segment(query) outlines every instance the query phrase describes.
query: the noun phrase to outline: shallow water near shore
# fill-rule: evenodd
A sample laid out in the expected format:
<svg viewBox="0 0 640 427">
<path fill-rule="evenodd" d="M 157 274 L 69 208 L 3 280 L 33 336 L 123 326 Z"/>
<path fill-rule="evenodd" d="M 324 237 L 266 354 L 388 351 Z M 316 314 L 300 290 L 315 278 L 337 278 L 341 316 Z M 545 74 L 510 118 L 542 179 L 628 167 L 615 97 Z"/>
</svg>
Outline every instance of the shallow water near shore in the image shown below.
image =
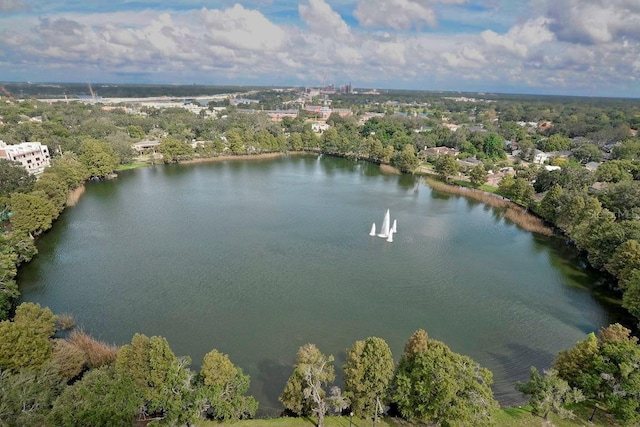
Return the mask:
<svg viewBox="0 0 640 427">
<path fill-rule="evenodd" d="M 39 255 L 21 270 L 18 278 L 23 300 L 48 306 L 58 313 L 73 313 L 78 324 L 97 338 L 121 345 L 129 342 L 135 332 L 166 337 L 176 355 L 190 355 L 197 370 L 205 353 L 216 347 L 252 377 L 251 393 L 260 401 L 262 414 L 273 414 L 281 410 L 277 398 L 292 370 L 297 348 L 310 341 L 335 358 L 339 383 L 346 349 L 359 339 L 374 335 L 387 340 L 397 360 L 408 337 L 420 327 L 455 351 L 470 356 L 494 373 L 496 397 L 505 405 L 522 400 L 514 388 L 515 381 L 527 379 L 530 365 L 547 368 L 557 353 L 601 326 L 617 321 L 619 313 L 596 298 L 591 290 L 604 280 L 583 266 L 561 238 L 532 235 L 505 221 L 494 209 L 474 201 L 433 191 L 416 176 L 383 174 L 377 165 L 327 157 L 297 156 L 288 158 L 226 161 L 187 165 L 161 165 L 121 172 L 116 180 L 89 184 L 78 204 L 66 210 L 51 230 L 38 241 Z M 393 243 L 368 235 L 373 221 L 379 226 L 387 208 L 399 224 Z"/>
</svg>

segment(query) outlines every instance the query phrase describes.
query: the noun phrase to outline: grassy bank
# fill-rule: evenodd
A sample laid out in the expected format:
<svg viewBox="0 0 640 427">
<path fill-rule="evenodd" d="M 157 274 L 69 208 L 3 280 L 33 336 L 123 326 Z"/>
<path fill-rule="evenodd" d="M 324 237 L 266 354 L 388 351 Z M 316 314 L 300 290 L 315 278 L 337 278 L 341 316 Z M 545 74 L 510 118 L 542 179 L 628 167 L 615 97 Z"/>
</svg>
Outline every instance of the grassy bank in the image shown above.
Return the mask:
<svg viewBox="0 0 640 427">
<path fill-rule="evenodd" d="M 435 190 L 445 193 L 450 194 L 467 197 L 485 204 L 502 210 L 503 217 L 512 222 L 524 230 L 544 235 L 553 235 L 553 230 L 548 226 L 538 217 L 530 213 L 520 206 L 505 199 L 500 196 L 481 190 L 459 185 L 450 185 L 432 178 L 425 178 L 428 185 Z"/>
<path fill-rule="evenodd" d="M 539 416 L 532 414 L 530 407 L 508 408 L 502 408 L 494 413 L 495 427 L 576 427 L 580 426 L 603 427 L 619 426 L 611 416 L 600 410 L 597 411 L 592 422 L 588 421 L 592 411 L 590 404 L 580 404 L 573 409 L 576 416 L 573 420 L 560 418 L 551 413 L 548 421 Z M 232 423 L 237 427 L 310 427 L 315 426 L 315 418 L 292 418 L 285 417 L 281 418 L 245 420 Z M 373 420 L 369 419 L 352 418 L 346 416 L 342 417 L 325 417 L 325 427 L 366 427 L 373 426 Z M 406 427 L 415 426 L 426 427 L 434 424 L 412 423 L 396 418 L 382 418 L 377 422 L 376 427 Z M 204 422 L 197 425 L 210 427 L 223 425 L 223 423 L 213 422 Z"/>
</svg>

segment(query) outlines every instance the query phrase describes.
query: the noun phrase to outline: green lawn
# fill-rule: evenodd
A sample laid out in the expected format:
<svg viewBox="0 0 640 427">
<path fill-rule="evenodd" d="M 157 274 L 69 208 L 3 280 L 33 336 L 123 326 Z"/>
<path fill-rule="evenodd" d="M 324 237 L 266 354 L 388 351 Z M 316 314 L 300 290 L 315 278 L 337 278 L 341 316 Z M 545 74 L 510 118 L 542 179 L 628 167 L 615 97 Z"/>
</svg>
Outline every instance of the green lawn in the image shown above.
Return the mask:
<svg viewBox="0 0 640 427">
<path fill-rule="evenodd" d="M 498 188 L 484 184 L 479 187 L 477 187 L 477 189 L 494 194 L 497 193 Z M 464 187 L 475 188 L 469 181 L 457 180 L 452 180 L 453 183 Z"/>
<path fill-rule="evenodd" d="M 132 163 L 124 164 L 118 166 L 117 171 L 121 171 L 126 170 L 143 167 L 149 166 L 151 164 L 148 162 L 136 162 Z"/>
<path fill-rule="evenodd" d="M 552 414 L 548 421 L 539 416 L 533 415 L 529 406 L 499 409 L 494 415 L 495 427 L 571 427 L 585 426 L 594 427 L 610 427 L 619 426 L 610 415 L 601 410 L 596 411 L 593 422 L 588 421 L 593 409 L 591 402 L 574 405 L 575 420 L 561 419 Z M 245 420 L 232 423 L 234 427 L 310 427 L 315 426 L 315 418 L 284 418 Z M 364 419 L 344 417 L 325 417 L 325 427 L 372 427 L 374 422 L 370 419 Z M 381 427 L 406 427 L 415 426 L 426 427 L 430 424 L 413 424 L 396 418 L 385 418 L 379 420 L 376 426 Z M 201 422 L 197 426 L 210 427 L 224 425 L 226 423 L 208 422 Z"/>
</svg>

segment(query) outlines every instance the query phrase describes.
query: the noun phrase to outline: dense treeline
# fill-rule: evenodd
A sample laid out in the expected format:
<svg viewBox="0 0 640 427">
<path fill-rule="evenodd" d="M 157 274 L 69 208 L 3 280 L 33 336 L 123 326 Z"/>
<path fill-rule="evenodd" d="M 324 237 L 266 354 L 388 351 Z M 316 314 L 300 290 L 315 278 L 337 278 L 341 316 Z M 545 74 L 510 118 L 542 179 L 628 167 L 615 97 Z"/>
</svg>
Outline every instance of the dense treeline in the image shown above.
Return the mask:
<svg viewBox="0 0 640 427">
<path fill-rule="evenodd" d="M 327 122 L 332 126 L 320 135 L 313 131 L 305 113 L 277 124 L 259 111 L 247 112 L 230 107 L 214 119 L 178 108 L 164 109 L 143 108 L 136 114 L 76 103 L 44 104 L 32 101 L 0 105 L 0 138 L 6 142 L 39 141 L 49 146 L 54 155 L 51 166 L 36 180 L 15 164 L 0 160 L 0 216 L 5 230 L 0 235 L 0 394 L 0 420 L 9 425 L 51 424 L 130 425 L 135 416 L 169 424 L 182 424 L 205 418 L 227 420 L 254 416 L 258 404 L 247 393 L 250 379 L 224 355 L 214 350 L 206 355 L 199 373 L 189 370 L 189 359 L 176 357 L 164 338 L 138 335 L 120 349 L 104 345 L 77 330 L 60 339 L 61 317 L 30 303 L 15 307 L 19 294 L 15 279 L 18 266 L 37 254 L 33 239 L 47 230 L 64 208 L 69 194 L 89 178 L 102 179 L 136 157 L 131 144 L 144 140 L 157 140 L 165 163 L 194 158 L 290 151 L 312 151 L 394 165 L 402 171 L 413 172 L 424 159 L 433 161 L 440 176 L 447 181 L 462 169 L 477 187 L 486 181 L 489 170 L 507 166 L 508 141 L 519 146 L 522 165 L 515 164 L 516 175 L 503 178 L 498 191 L 564 230 L 593 266 L 617 277 L 623 306 L 640 319 L 640 141 L 631 131 L 640 125 L 640 107 L 629 100 L 582 100 L 534 99 L 527 103 L 502 97 L 486 102 L 459 102 L 430 94 L 423 102 L 364 102 L 360 97 L 354 107 L 358 112 L 404 112 L 374 116 L 361 125 L 355 117 L 331 116 Z M 418 330 L 409 341 L 396 367 L 386 343 L 377 337 L 357 342 L 346 354 L 344 391 L 326 388 L 334 381 L 333 360 L 311 344 L 301 347 L 295 367 L 280 399 L 291 415 L 323 417 L 331 407 L 366 417 L 377 416 L 381 407 L 402 418 L 449 425 L 488 425 L 496 405 L 490 389 L 491 373 Z M 559 355 L 553 370 L 542 375 L 533 369 L 530 381 L 517 387 L 531 397 L 535 412 L 545 416 L 552 412 L 567 416 L 563 405 L 587 397 L 626 423 L 640 420 L 639 346 L 628 330 L 618 326 L 611 326 Z M 551 161 L 561 169 L 551 171 L 538 166 L 524 166 L 536 149 L 570 153 Z M 442 145 L 460 150 L 460 157 L 475 161 L 477 166 L 464 168 L 451 154 L 428 159 L 424 149 Z M 605 160 L 594 173 L 583 166 L 586 162 Z M 516 122 L 552 122 L 544 128 Z M 336 103 L 351 105 L 351 96 L 336 98 Z M 463 124 L 454 133 L 445 123 Z M 278 95 L 268 101 L 278 106 Z"/>
</svg>

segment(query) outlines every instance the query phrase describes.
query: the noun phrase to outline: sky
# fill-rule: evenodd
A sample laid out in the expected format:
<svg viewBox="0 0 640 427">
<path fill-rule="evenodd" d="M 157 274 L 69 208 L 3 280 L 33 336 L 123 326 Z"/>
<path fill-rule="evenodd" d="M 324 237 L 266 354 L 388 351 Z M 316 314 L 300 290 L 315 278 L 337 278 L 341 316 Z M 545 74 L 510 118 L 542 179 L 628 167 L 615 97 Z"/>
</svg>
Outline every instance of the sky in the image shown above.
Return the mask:
<svg viewBox="0 0 640 427">
<path fill-rule="evenodd" d="M 0 0 L 0 81 L 305 86 L 353 84 L 355 88 L 373 88 L 628 97 L 640 97 L 640 0 L 199 0 L 165 1 L 155 0 Z"/>
</svg>

